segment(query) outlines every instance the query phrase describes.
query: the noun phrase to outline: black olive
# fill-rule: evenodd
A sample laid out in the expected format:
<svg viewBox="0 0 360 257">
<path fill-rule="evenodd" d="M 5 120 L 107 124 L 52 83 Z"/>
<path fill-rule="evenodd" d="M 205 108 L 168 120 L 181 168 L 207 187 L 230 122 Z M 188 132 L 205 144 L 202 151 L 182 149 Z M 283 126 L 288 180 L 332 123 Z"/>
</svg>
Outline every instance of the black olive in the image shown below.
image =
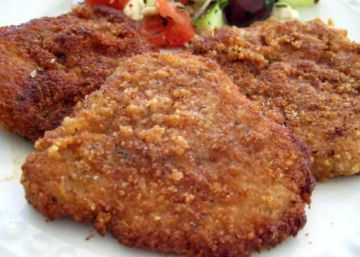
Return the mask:
<svg viewBox="0 0 360 257">
<path fill-rule="evenodd" d="M 236 26 L 241 27 L 247 26 L 255 21 L 264 19 L 270 16 L 275 2 L 275 0 L 230 0 L 228 5 L 225 8 L 225 15 L 229 23 Z"/>
</svg>

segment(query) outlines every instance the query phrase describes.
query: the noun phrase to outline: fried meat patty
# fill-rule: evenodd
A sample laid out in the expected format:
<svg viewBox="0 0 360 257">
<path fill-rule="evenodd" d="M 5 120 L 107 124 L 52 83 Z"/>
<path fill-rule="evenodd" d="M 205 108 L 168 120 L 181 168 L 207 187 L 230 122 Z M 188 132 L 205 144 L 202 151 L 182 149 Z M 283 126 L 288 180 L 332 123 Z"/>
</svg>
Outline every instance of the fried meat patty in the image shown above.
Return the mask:
<svg viewBox="0 0 360 257">
<path fill-rule="evenodd" d="M 214 58 L 233 80 L 239 89 L 243 93 L 250 99 L 259 103 L 265 115 L 290 128 L 305 142 L 309 145 L 314 160 L 312 170 L 317 179 L 321 180 L 337 176 L 347 176 L 360 172 L 360 45 L 349 41 L 346 35 L 346 31 L 336 29 L 317 20 L 306 22 L 295 21 L 284 23 L 273 20 L 267 20 L 245 29 L 229 28 L 220 29 L 214 33 L 195 38 L 192 47 L 193 53 Z"/>
<path fill-rule="evenodd" d="M 41 18 L 19 26 L 0 27 L 0 124 L 8 130 L 13 131 L 33 141 L 42 136 L 44 131 L 53 129 L 59 125 L 63 117 L 70 114 L 74 105 L 86 95 L 99 88 L 106 78 L 114 72 L 121 58 L 154 50 L 148 43 L 137 31 L 137 23 L 129 19 L 121 12 L 101 6 L 91 6 L 81 5 L 70 13 L 54 18 Z"/>
<path fill-rule="evenodd" d="M 290 236 L 295 236 L 305 223 L 304 206 L 308 203 L 313 185 L 313 178 L 310 171 L 310 158 L 308 152 L 289 130 L 264 117 L 257 106 L 240 94 L 230 79 L 213 60 L 188 55 L 148 54 L 126 59 L 102 87 L 77 105 L 73 114 L 64 119 L 60 127 L 46 133 L 35 145 L 36 149 L 28 158 L 23 167 L 22 183 L 26 191 L 26 198 L 38 211 L 51 220 L 65 216 L 70 217 L 79 222 L 93 223 L 102 235 L 108 230 L 124 245 L 166 253 L 186 254 L 190 256 L 247 256 L 265 246 L 274 246 Z"/>
</svg>

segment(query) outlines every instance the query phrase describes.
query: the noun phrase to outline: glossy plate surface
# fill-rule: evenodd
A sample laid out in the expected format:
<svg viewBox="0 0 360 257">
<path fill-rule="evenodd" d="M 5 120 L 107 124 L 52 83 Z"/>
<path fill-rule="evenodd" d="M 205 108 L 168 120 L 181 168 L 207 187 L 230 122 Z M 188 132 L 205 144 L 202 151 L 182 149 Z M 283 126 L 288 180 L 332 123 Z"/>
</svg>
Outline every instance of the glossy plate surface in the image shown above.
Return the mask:
<svg viewBox="0 0 360 257">
<path fill-rule="evenodd" d="M 78 224 L 69 220 L 60 220 L 53 222 L 47 222 L 25 202 L 23 189 L 19 183 L 21 171 L 20 167 L 25 157 L 32 149 L 31 144 L 16 136 L 0 130 L 0 257 L 80 257 L 113 257 L 117 256 L 127 257 L 136 256 L 140 257 L 161 256 L 156 254 L 127 248 L 119 244 L 109 235 L 101 237 L 89 226 Z M 290 239 L 278 247 L 269 251 L 265 250 L 259 254 L 253 256 L 269 257 L 360 257 L 360 175 L 349 178 L 336 179 L 327 183 L 319 184 L 314 191 L 312 205 L 308 211 L 308 223 L 296 238 Z M 0 26 L 23 23 L 32 18 L 57 15 L 71 9 L 72 0 L 0 0 Z M 301 10 L 301 15 L 304 20 L 319 17 L 325 20 L 332 18 L 338 27 L 347 28 L 352 39 L 360 42 L 360 14 L 343 0 L 321 0 L 318 6 Z"/>
</svg>

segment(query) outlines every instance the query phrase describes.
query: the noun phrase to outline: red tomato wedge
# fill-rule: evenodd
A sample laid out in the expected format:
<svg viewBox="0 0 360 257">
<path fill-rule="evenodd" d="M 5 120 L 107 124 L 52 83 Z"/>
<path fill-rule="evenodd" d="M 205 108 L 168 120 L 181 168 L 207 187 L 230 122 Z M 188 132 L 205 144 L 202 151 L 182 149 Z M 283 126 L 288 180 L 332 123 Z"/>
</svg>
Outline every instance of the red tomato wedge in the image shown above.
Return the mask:
<svg viewBox="0 0 360 257">
<path fill-rule="evenodd" d="M 84 1 L 88 4 L 100 4 L 112 7 L 116 9 L 123 10 L 126 5 L 127 4 L 129 0 L 86 0 Z"/>
<path fill-rule="evenodd" d="M 155 16 L 153 16 L 145 18 L 142 22 L 141 27 L 141 32 L 153 45 L 161 47 L 167 45 L 168 41 L 166 37 L 166 30 L 173 25 L 168 23 L 168 20 L 167 20 L 163 18 L 158 15 Z"/>
<path fill-rule="evenodd" d="M 195 32 L 190 15 L 184 11 L 177 8 L 171 0 L 156 0 L 156 6 L 159 12 L 159 15 L 146 18 L 142 21 L 142 27 L 141 31 L 149 40 L 153 44 L 160 47 L 174 47 L 181 46 L 192 38 L 195 34 Z M 91 4 L 101 4 L 121 10 L 125 7 L 129 0 L 85 0 L 86 3 Z M 186 2 L 187 0 L 181 0 Z"/>
<path fill-rule="evenodd" d="M 174 3 L 168 0 L 157 0 L 156 5 L 159 12 L 159 16 L 155 16 L 147 18 L 143 20 L 142 33 L 147 36 L 150 42 L 157 46 L 162 47 L 174 47 L 181 46 L 188 41 L 195 35 L 195 31 L 192 25 L 192 22 L 189 14 L 177 8 Z"/>
<path fill-rule="evenodd" d="M 170 46 L 181 46 L 192 38 L 195 34 L 195 32 L 190 15 L 184 11 L 176 8 L 175 4 L 167 0 L 157 0 L 156 5 L 158 10 L 161 17 L 171 20 L 173 22 L 169 22 L 170 25 L 166 32 L 166 36 L 168 40 Z"/>
</svg>

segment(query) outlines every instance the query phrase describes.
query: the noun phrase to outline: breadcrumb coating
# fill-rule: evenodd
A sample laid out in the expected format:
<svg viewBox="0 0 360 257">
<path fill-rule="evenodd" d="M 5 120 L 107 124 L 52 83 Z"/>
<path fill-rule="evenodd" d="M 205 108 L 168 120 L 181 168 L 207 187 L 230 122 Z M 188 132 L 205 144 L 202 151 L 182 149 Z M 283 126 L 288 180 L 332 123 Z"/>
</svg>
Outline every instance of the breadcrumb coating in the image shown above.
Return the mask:
<svg viewBox="0 0 360 257">
<path fill-rule="evenodd" d="M 0 124 L 8 130 L 15 132 L 33 141 L 42 136 L 45 131 L 53 129 L 59 125 L 63 118 L 71 113 L 74 105 L 86 95 L 99 88 L 106 78 L 112 74 L 123 57 L 151 51 L 155 51 L 141 35 L 137 30 L 137 23 L 129 19 L 121 12 L 102 6 L 93 6 L 81 5 L 68 14 L 53 18 L 41 18 L 19 26 L 0 27 Z"/>
<path fill-rule="evenodd" d="M 313 159 L 312 171 L 318 180 L 323 180 L 338 176 L 349 176 L 360 172 L 360 44 L 349 41 L 346 31 L 337 29 L 318 20 L 308 22 L 294 21 L 283 23 L 270 19 L 245 29 L 229 28 L 220 29 L 214 33 L 195 38 L 191 49 L 193 53 L 210 57 L 216 60 L 232 79 L 239 89 L 243 93 L 250 99 L 259 103 L 264 114 L 279 123 L 288 127 L 307 144 L 310 148 Z"/>
<path fill-rule="evenodd" d="M 102 235 L 108 230 L 122 243 L 128 246 L 166 253 L 185 254 L 189 256 L 209 256 L 234 257 L 247 256 L 263 247 L 271 247 L 296 234 L 306 223 L 304 208 L 309 201 L 314 181 L 310 171 L 310 157 L 306 149 L 289 130 L 266 118 L 259 111 L 259 107 L 241 95 L 228 76 L 211 60 L 184 54 L 145 54 L 124 60 L 116 71 L 99 90 L 86 97 L 76 108 L 72 115 L 64 119 L 60 127 L 52 131 L 46 132 L 44 137 L 36 142 L 34 151 L 23 166 L 22 183 L 25 189 L 27 200 L 41 213 L 50 220 L 66 216 L 80 222 L 92 223 Z"/>
</svg>

